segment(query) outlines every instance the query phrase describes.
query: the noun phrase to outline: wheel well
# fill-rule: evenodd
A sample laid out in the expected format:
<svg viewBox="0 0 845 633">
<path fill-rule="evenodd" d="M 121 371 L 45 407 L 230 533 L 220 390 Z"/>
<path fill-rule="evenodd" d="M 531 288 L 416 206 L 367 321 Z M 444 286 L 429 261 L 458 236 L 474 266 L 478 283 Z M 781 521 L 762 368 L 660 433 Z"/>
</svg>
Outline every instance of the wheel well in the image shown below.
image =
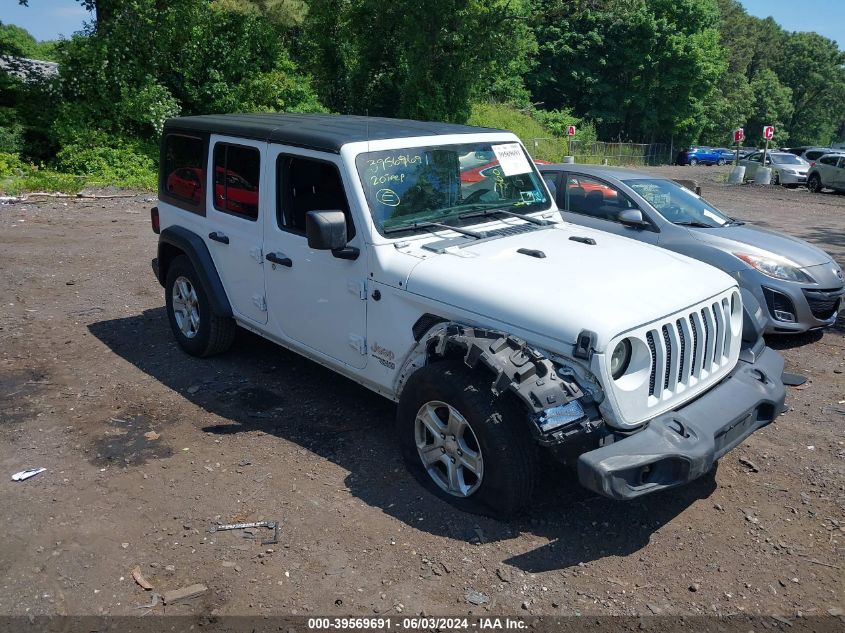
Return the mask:
<svg viewBox="0 0 845 633">
<path fill-rule="evenodd" d="M 161 242 L 159 245 L 158 255 L 159 263 L 159 280 L 162 285 L 165 283 L 170 263 L 177 257 L 186 254 L 182 249 L 172 244 L 165 242 Z"/>
</svg>

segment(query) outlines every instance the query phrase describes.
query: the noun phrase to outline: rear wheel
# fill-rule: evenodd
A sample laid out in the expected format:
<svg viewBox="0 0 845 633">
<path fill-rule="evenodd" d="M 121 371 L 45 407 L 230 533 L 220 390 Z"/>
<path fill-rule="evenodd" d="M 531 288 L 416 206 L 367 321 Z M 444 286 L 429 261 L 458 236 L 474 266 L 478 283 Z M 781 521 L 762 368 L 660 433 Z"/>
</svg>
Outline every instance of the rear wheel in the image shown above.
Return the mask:
<svg viewBox="0 0 845 633">
<path fill-rule="evenodd" d="M 688 160 L 690 166 L 695 166 L 699 163 L 698 159 L 694 158 L 692 158 Z"/>
<path fill-rule="evenodd" d="M 818 174 L 812 174 L 809 178 L 807 183 L 808 191 L 815 193 L 820 193 L 822 190 L 822 186 L 820 178 Z"/>
<path fill-rule="evenodd" d="M 188 257 L 181 254 L 171 262 L 168 268 L 165 290 L 167 315 L 174 335 L 182 349 L 193 356 L 205 357 L 224 352 L 231 346 L 236 330 L 236 325 L 232 319 L 215 314 L 210 307 L 206 291 Z"/>
<path fill-rule="evenodd" d="M 508 518 L 526 507 L 530 502 L 536 475 L 538 448 L 531 438 L 524 409 L 508 394 L 495 397 L 490 388 L 491 378 L 468 368 L 462 361 L 445 361 L 424 367 L 411 376 L 400 398 L 397 420 L 400 447 L 407 466 L 418 481 L 437 496 L 463 511 L 503 518 Z"/>
</svg>

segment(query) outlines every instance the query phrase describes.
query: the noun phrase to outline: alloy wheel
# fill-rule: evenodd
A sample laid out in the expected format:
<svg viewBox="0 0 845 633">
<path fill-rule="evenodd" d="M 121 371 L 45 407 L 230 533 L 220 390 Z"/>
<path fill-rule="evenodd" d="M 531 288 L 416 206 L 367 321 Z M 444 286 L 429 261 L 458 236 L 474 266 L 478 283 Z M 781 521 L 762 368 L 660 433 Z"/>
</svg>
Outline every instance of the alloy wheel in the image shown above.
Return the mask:
<svg viewBox="0 0 845 633">
<path fill-rule="evenodd" d="M 172 304 L 173 312 L 178 328 L 186 338 L 191 339 L 197 335 L 200 325 L 199 303 L 195 288 L 187 277 L 179 276 L 174 282 L 172 290 Z"/>
<path fill-rule="evenodd" d="M 473 494 L 481 485 L 483 477 L 483 458 L 478 440 L 466 418 L 452 406 L 440 401 L 431 401 L 424 404 L 418 411 L 415 421 L 415 441 L 418 453 L 423 466 L 430 477 L 442 490 L 451 495 L 464 498 Z"/>
</svg>

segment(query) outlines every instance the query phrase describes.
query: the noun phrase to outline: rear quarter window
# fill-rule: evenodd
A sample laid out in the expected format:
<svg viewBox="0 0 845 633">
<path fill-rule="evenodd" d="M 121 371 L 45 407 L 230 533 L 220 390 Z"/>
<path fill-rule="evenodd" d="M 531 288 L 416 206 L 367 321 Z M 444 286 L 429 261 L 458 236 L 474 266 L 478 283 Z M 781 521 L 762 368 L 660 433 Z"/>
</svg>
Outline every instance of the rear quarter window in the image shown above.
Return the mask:
<svg viewBox="0 0 845 633">
<path fill-rule="evenodd" d="M 206 185 L 207 143 L 204 138 L 177 133 L 166 133 L 162 141 L 159 198 L 182 209 L 203 215 L 205 214 Z"/>
</svg>

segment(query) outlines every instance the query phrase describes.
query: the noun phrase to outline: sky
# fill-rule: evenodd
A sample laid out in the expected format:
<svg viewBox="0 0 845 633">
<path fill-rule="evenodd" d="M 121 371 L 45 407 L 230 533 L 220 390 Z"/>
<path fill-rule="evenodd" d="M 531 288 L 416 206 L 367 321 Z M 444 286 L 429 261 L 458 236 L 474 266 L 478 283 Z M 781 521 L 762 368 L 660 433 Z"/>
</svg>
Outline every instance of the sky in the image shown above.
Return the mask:
<svg viewBox="0 0 845 633">
<path fill-rule="evenodd" d="M 762 18 L 771 16 L 787 31 L 815 31 L 837 42 L 841 48 L 845 48 L 845 0 L 804 0 L 800 2 L 793 0 L 739 0 L 750 14 Z M 83 22 L 93 17 L 75 0 L 29 0 L 29 7 L 21 7 L 16 0 L 0 0 L 0 21 L 24 27 L 39 40 L 54 39 L 61 35 L 68 36 L 82 27 Z"/>
</svg>

